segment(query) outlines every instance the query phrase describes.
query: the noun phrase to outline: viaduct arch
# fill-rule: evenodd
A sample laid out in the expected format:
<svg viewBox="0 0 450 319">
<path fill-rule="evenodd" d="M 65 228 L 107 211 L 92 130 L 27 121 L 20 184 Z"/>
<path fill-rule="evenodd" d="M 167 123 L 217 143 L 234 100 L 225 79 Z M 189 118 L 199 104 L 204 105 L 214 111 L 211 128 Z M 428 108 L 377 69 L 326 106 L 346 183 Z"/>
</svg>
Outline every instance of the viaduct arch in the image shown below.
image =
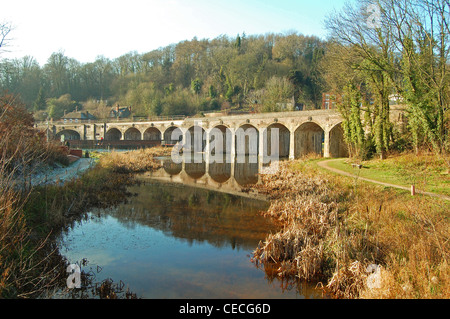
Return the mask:
<svg viewBox="0 0 450 319">
<path fill-rule="evenodd" d="M 77 141 L 97 141 L 101 140 L 119 142 L 123 144 L 137 142 L 141 145 L 174 145 L 186 138 L 187 132 L 192 133 L 196 127 L 201 136 L 199 141 L 190 140 L 191 149 L 198 143 L 197 148 L 209 151 L 213 154 L 218 154 L 234 156 L 240 152 L 246 155 L 271 155 L 273 143 L 279 144 L 277 150 L 280 157 L 294 159 L 313 153 L 325 157 L 347 157 L 347 151 L 341 124 L 343 120 L 340 114 L 334 110 L 315 110 L 306 111 L 235 115 L 231 116 L 221 115 L 212 117 L 192 118 L 170 121 L 136 121 L 124 122 L 120 121 L 75 123 L 74 124 L 60 123 L 50 125 L 46 123 L 41 125 L 44 131 L 48 128 L 52 136 L 59 138 L 64 135 L 65 139 L 71 139 Z M 278 141 L 272 141 L 272 133 L 278 131 Z"/>
<path fill-rule="evenodd" d="M 65 129 L 59 132 L 55 135 L 58 140 L 63 139 L 66 141 L 68 140 L 71 141 L 81 140 L 81 136 L 80 135 L 77 131 L 69 129 Z"/>
</svg>

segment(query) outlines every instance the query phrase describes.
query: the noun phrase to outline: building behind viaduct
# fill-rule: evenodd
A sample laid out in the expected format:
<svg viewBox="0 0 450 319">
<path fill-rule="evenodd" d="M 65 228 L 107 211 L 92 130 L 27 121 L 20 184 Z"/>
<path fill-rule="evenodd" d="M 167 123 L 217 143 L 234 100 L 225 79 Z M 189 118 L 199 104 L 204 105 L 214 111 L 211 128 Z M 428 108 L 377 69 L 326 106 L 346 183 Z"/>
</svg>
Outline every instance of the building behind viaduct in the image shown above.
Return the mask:
<svg viewBox="0 0 450 319">
<path fill-rule="evenodd" d="M 201 148 L 206 150 L 216 137 L 218 131 L 223 133 L 223 150 L 227 147 L 235 154 L 239 147 L 243 147 L 246 153 L 253 152 L 260 154 L 264 151 L 262 145 L 266 145 L 270 153 L 272 130 L 278 128 L 278 149 L 280 157 L 294 159 L 312 153 L 327 157 L 344 157 L 348 156 L 346 145 L 343 138 L 342 123 L 342 116 L 336 110 L 313 110 L 306 111 L 251 114 L 195 118 L 149 121 L 87 121 L 60 123 L 42 123 L 37 126 L 53 137 L 71 142 L 71 146 L 88 148 L 102 143 L 101 147 L 124 148 L 129 146 L 138 147 L 147 147 L 159 145 L 175 145 L 179 140 L 173 136 L 186 136 L 187 132 L 201 132 L 203 139 Z M 256 133 L 256 138 L 236 134 L 240 131 Z"/>
</svg>

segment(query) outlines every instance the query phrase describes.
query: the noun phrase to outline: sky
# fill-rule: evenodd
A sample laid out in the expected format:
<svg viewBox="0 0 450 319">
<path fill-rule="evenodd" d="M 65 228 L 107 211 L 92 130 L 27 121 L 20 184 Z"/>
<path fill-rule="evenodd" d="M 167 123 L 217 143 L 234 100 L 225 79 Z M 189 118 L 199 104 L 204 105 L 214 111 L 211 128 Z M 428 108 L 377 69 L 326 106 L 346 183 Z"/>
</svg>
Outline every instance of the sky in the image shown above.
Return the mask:
<svg viewBox="0 0 450 319">
<path fill-rule="evenodd" d="M 13 29 L 9 36 L 8 44 L 0 53 L 0 58 L 20 58 L 26 56 L 34 57 L 40 65 L 44 65 L 52 53 L 61 51 L 67 56 L 83 63 L 93 62 L 99 56 L 113 59 L 130 52 L 144 53 L 182 41 L 191 40 L 195 37 L 199 39 L 212 39 L 222 35 L 235 37 L 239 34 L 256 35 L 294 31 L 306 35 L 315 35 L 325 39 L 326 33 L 323 23 L 326 16 L 335 10 L 339 10 L 343 7 L 345 0 L 196 0 L 79 0 L 15 0 L 3 2 L 0 8 L 0 22 L 12 23 Z"/>
</svg>

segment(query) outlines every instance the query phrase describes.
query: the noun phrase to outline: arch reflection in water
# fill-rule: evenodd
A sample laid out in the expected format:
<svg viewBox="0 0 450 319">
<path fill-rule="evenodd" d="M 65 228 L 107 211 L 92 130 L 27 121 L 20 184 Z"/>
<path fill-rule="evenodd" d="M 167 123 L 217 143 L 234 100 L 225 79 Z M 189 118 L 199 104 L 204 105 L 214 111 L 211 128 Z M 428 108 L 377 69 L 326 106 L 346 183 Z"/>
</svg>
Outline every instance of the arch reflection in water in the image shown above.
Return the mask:
<svg viewBox="0 0 450 319">
<path fill-rule="evenodd" d="M 251 199 L 229 194 L 191 187 L 185 185 L 146 180 L 142 185 L 129 187 L 129 191 L 135 195 L 126 203 L 108 212 L 108 214 L 124 221 L 128 220 L 160 230 L 173 237 L 187 240 L 192 243 L 196 241 L 201 242 L 205 241 L 216 247 L 230 246 L 234 249 L 254 249 L 260 241 L 271 231 L 275 231 L 276 227 L 267 219 L 262 217 L 259 213 L 268 209 L 268 202 L 255 199 Z"/>
<path fill-rule="evenodd" d="M 199 161 L 190 160 L 186 162 L 176 163 L 169 157 L 161 159 L 162 163 L 162 168 L 155 172 L 149 172 L 142 175 L 143 177 L 147 177 L 158 180 L 172 182 L 199 187 L 203 186 L 209 189 L 243 196 L 242 189 L 260 182 L 261 163 L 257 159 L 247 156 L 242 163 L 236 161 L 230 164 L 228 161 L 208 163 L 203 160 Z M 224 157 L 229 155 L 223 154 Z M 251 195 L 256 197 L 256 194 Z"/>
<path fill-rule="evenodd" d="M 71 263 L 87 257 L 90 267 L 101 266 L 103 271 L 96 274 L 96 280 L 100 281 L 106 278 L 122 281 L 141 298 L 290 298 L 317 297 L 317 293 L 312 290 L 310 285 L 296 283 L 288 287 L 276 278 L 269 278 L 267 273 L 251 264 L 250 254 L 267 235 L 278 228 L 259 213 L 267 209 L 268 203 L 261 201 L 179 184 L 146 181 L 127 189 L 133 194 L 126 203 L 110 209 L 98 209 L 89 213 L 89 218 L 72 229 L 61 238 L 61 252 Z"/>
</svg>

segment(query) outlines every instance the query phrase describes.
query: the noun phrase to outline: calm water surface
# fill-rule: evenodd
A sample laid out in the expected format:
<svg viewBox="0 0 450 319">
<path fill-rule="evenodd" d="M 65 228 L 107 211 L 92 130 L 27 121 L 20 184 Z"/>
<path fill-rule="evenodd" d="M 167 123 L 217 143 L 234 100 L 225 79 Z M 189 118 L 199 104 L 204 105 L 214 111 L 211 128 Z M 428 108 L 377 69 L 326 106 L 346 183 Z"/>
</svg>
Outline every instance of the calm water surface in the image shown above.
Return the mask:
<svg viewBox="0 0 450 319">
<path fill-rule="evenodd" d="M 110 278 L 116 282 L 121 281 L 140 298 L 196 298 L 200 299 L 217 298 L 266 298 L 322 298 L 320 292 L 313 289 L 314 285 L 297 282 L 289 283 L 268 279 L 263 269 L 256 267 L 251 261 L 252 252 L 269 233 L 276 231 L 276 227 L 267 219 L 262 217 L 260 213 L 268 208 L 268 202 L 201 187 L 189 186 L 189 181 L 185 175 L 186 184 L 164 181 L 164 172 L 171 178 L 175 177 L 166 171 L 157 174 L 158 180 L 147 176 L 142 178 L 143 184 L 128 188 L 132 194 L 128 202 L 117 207 L 90 211 L 88 219 L 77 224 L 60 238 L 60 251 L 72 263 L 79 262 L 85 258 L 89 263 L 81 268 L 94 274 L 97 282 Z M 197 182 L 202 183 L 197 174 Z"/>
</svg>

